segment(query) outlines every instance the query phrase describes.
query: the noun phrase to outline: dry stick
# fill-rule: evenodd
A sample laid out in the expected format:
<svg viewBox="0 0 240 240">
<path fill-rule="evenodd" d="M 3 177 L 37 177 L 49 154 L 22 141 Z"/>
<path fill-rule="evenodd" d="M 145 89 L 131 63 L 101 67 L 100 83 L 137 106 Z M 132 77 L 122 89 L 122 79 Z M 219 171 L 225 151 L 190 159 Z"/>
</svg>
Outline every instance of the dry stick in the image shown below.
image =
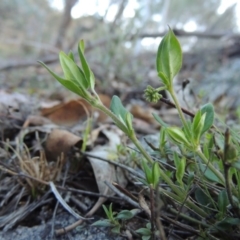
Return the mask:
<svg viewBox="0 0 240 240">
<path fill-rule="evenodd" d="M 136 201 L 138 201 L 138 198 L 135 196 L 130 192 L 126 189 L 119 185 L 118 183 L 112 182 L 112 185 L 117 188 L 117 189 L 123 193 L 127 196 Z"/>
<path fill-rule="evenodd" d="M 170 218 L 165 215 L 162 215 L 162 218 L 181 228 L 192 233 L 199 235 L 200 231 L 198 231 L 192 228 L 187 225 L 174 220 Z"/>
<path fill-rule="evenodd" d="M 160 192 L 158 186 L 156 189 L 156 201 L 155 199 L 156 205 L 156 224 L 157 228 L 159 231 L 159 233 L 160 239 L 165 240 L 167 239 L 166 236 L 164 228 L 162 222 L 160 218 Z"/>
<path fill-rule="evenodd" d="M 124 200 L 127 201 L 127 202 L 135 207 L 140 208 L 139 204 L 131 199 L 131 198 L 125 195 L 114 186 L 108 182 L 106 181 L 104 181 L 104 182 L 110 189 Z"/>
<path fill-rule="evenodd" d="M 51 235 L 52 235 L 51 238 L 52 240 L 54 236 L 55 217 L 56 217 L 57 210 L 59 205 L 59 201 L 58 200 L 55 206 L 52 218 L 52 222 Z M 64 187 L 66 180 L 67 174 L 69 170 L 69 164 L 68 162 L 65 170 L 64 175 L 64 176 L 62 184 L 62 187 Z"/>
<path fill-rule="evenodd" d="M 161 101 L 170 106 L 174 108 L 176 108 L 175 104 L 168 99 L 162 97 L 161 99 L 160 97 L 160 101 Z M 194 118 L 195 114 L 194 114 L 186 109 L 181 107 L 182 112 L 183 112 L 188 115 Z"/>
<path fill-rule="evenodd" d="M 81 152 L 82 155 L 83 153 L 83 155 L 91 157 L 102 161 L 107 162 L 114 165 L 124 169 L 131 173 L 137 177 L 138 177 L 142 178 L 144 175 L 139 173 L 139 172 L 136 171 L 131 168 L 126 166 L 126 165 L 120 163 L 114 162 L 110 160 L 109 160 L 99 157 L 96 156 L 85 152 Z"/>
<path fill-rule="evenodd" d="M 90 218 L 85 218 L 81 216 L 72 209 L 66 202 L 59 193 L 56 188 L 53 182 L 50 182 L 50 186 L 53 193 L 57 199 L 65 209 L 66 210 L 77 219 L 90 220 Z"/>
<path fill-rule="evenodd" d="M 81 219 L 72 224 L 66 227 L 56 230 L 55 229 L 55 233 L 57 236 L 60 235 L 64 234 L 74 229 L 78 226 L 83 223 L 84 220 Z"/>
<path fill-rule="evenodd" d="M 154 199 L 154 195 L 153 186 L 150 186 L 150 206 L 151 214 L 150 218 L 151 224 L 151 233 L 152 239 L 154 239 L 155 231 L 155 223 L 154 225 L 155 220 L 154 222 L 155 217 L 154 204 L 155 206 L 154 201 L 155 203 Z"/>
</svg>

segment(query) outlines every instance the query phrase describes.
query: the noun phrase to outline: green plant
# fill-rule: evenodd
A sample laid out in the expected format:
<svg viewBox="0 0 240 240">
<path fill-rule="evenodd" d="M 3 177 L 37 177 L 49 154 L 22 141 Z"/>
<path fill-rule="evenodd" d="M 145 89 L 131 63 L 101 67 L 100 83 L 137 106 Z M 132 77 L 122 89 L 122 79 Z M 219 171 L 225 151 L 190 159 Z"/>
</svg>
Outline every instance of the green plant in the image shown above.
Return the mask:
<svg viewBox="0 0 240 240">
<path fill-rule="evenodd" d="M 103 207 L 104 211 L 107 217 L 107 219 L 97 221 L 92 224 L 92 226 L 107 227 L 111 227 L 111 231 L 114 233 L 120 233 L 121 228 L 125 227 L 124 226 L 125 221 L 129 220 L 135 216 L 135 215 L 138 211 L 138 209 L 128 210 L 123 210 L 118 213 L 117 212 L 113 212 L 112 207 L 112 203 L 111 203 L 108 209 L 104 204 Z"/>
<path fill-rule="evenodd" d="M 151 231 L 151 225 L 152 224 L 148 223 L 146 224 L 146 228 L 141 228 L 136 231 L 138 233 L 142 235 L 142 240 L 148 240 L 150 239 L 152 234 Z"/>
<path fill-rule="evenodd" d="M 83 98 L 94 107 L 102 111 L 111 118 L 114 122 L 129 138 L 135 145 L 144 159 L 141 164 L 145 177 L 142 181 L 148 187 L 151 206 L 151 227 L 150 232 L 153 239 L 155 226 L 160 230 L 159 224 L 153 217 L 155 192 L 160 192 L 160 196 L 175 203 L 168 206 L 168 210 L 176 215 L 176 219 L 182 218 L 197 226 L 202 236 L 227 235 L 227 230 L 238 229 L 240 213 L 240 184 L 239 137 L 231 131 L 232 141 L 230 137 L 230 130 L 224 134 L 213 125 L 215 115 L 213 106 L 209 103 L 201 107 L 191 120 L 186 118 L 179 104 L 173 85 L 173 79 L 178 73 L 182 65 L 182 53 L 180 44 L 170 28 L 168 32 L 164 37 L 158 48 L 156 64 L 159 78 L 162 86 L 155 89 L 149 85 L 145 91 L 145 96 L 148 101 L 155 102 L 162 98 L 158 91 L 164 90 L 169 92 L 178 111 L 182 126 L 170 126 L 161 119 L 158 115 L 154 114 L 156 121 L 161 125 L 159 151 L 160 159 L 154 159 L 143 147 L 137 138 L 133 126 L 133 115 L 123 106 L 119 97 L 113 96 L 109 110 L 103 105 L 94 88 L 95 83 L 94 76 L 85 58 L 84 51 L 84 41 L 80 41 L 78 49 L 81 67 L 76 64 L 72 53 L 66 54 L 62 52 L 59 55 L 60 61 L 64 74 L 64 78 L 57 75 L 48 68 L 45 64 L 41 63 L 50 73 L 57 80 L 65 87 Z M 108 219 L 101 223 L 113 227 L 115 232 L 120 232 L 121 225 L 112 210 L 111 205 L 108 209 L 104 206 Z M 192 218 L 191 214 L 182 213 L 183 206 L 196 216 Z M 159 179 L 169 187 L 163 187 L 158 184 Z M 167 161 L 171 163 L 171 168 L 166 166 Z M 178 150 L 171 148 L 172 145 L 177 146 Z"/>
</svg>

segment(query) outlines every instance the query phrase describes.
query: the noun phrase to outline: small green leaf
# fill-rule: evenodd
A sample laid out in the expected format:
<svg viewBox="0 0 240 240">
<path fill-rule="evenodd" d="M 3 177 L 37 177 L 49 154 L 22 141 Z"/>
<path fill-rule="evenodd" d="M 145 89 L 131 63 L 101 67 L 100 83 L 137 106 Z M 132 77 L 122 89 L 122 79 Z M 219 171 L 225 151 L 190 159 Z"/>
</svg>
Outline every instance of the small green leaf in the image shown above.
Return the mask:
<svg viewBox="0 0 240 240">
<path fill-rule="evenodd" d="M 132 121 L 133 117 L 131 113 L 129 112 L 128 111 L 125 117 L 126 121 L 125 119 L 126 123 L 127 126 L 128 130 L 129 131 L 133 131 Z"/>
<path fill-rule="evenodd" d="M 208 130 L 209 130 L 212 125 L 214 121 L 214 109 L 212 104 L 209 103 L 207 104 L 202 107 L 201 106 L 201 110 L 202 116 L 205 112 L 206 114 L 206 115 L 203 128 L 202 130 L 202 134 Z"/>
<path fill-rule="evenodd" d="M 190 143 L 185 136 L 184 132 L 179 128 L 177 127 L 168 127 L 166 130 L 168 135 L 173 142 L 174 142 L 178 145 L 184 144 L 185 146 L 190 147 L 191 147 L 191 144 Z"/>
<path fill-rule="evenodd" d="M 142 236 L 142 240 L 149 240 L 151 237 L 152 236 Z"/>
<path fill-rule="evenodd" d="M 150 229 L 146 228 L 139 228 L 141 229 L 137 229 L 136 232 L 137 233 L 138 233 L 144 236 L 151 236 L 151 232 Z"/>
<path fill-rule="evenodd" d="M 120 234 L 120 230 L 121 226 L 119 225 L 115 226 L 115 227 L 111 229 L 111 232 L 118 234 Z"/>
<path fill-rule="evenodd" d="M 121 128 L 121 130 L 125 132 L 126 134 L 128 131 L 128 127 L 126 121 L 127 114 L 129 113 L 124 106 L 123 106 L 121 101 L 119 97 L 115 96 L 113 96 L 111 101 L 110 108 L 110 109 L 118 118 L 126 127 L 127 128 L 122 128 L 121 126 L 117 126 Z"/>
<path fill-rule="evenodd" d="M 140 212 L 140 210 L 138 209 L 133 209 L 129 211 L 134 215 L 132 216 L 134 216 Z"/>
<path fill-rule="evenodd" d="M 183 181 L 182 181 L 185 171 L 186 163 L 186 159 L 184 158 L 179 159 L 181 158 L 179 158 L 177 153 L 175 152 L 174 151 L 174 155 L 173 157 L 176 168 L 176 178 L 178 183 L 182 186 L 183 186 Z"/>
<path fill-rule="evenodd" d="M 74 56 L 74 55 L 72 51 L 71 50 L 68 54 L 69 59 L 70 57 L 75 63 Z"/>
<path fill-rule="evenodd" d="M 216 224 L 217 227 L 221 229 L 226 229 L 227 231 L 230 227 L 240 225 L 240 219 L 238 218 L 227 217 L 225 218 L 221 221 Z"/>
<path fill-rule="evenodd" d="M 156 115 L 158 114 L 153 113 L 152 114 L 155 119 L 160 125 L 164 127 L 168 127 L 168 125 L 159 117 L 161 116 Z"/>
<path fill-rule="evenodd" d="M 146 225 L 146 226 L 150 231 L 151 227 L 151 223 L 149 221 Z"/>
<path fill-rule="evenodd" d="M 132 212 L 128 210 L 123 210 L 121 211 L 117 214 L 116 219 L 119 219 L 126 220 L 130 219 L 134 216 Z"/>
<path fill-rule="evenodd" d="M 102 206 L 106 215 L 107 215 L 108 219 L 111 219 L 112 215 L 105 205 L 103 204 Z M 111 205 L 112 204 L 110 204 L 109 209 Z"/>
<path fill-rule="evenodd" d="M 238 156 L 237 145 L 236 147 L 233 143 L 229 143 L 229 145 L 228 146 L 224 152 L 225 156 L 225 161 L 226 159 L 227 163 L 231 164 L 237 161 L 238 160 Z"/>
<path fill-rule="evenodd" d="M 163 83 L 166 87 L 169 87 L 171 81 L 170 81 L 166 75 L 162 72 L 158 72 L 158 75 L 161 79 Z"/>
<path fill-rule="evenodd" d="M 85 58 L 84 54 L 84 50 L 85 46 L 84 47 L 84 42 L 82 39 L 79 43 L 78 48 L 79 57 L 82 65 L 83 71 L 88 82 L 90 88 L 91 86 L 91 89 L 94 89 L 95 82 L 95 78 L 93 73 L 90 68 Z"/>
<path fill-rule="evenodd" d="M 81 70 L 71 58 L 63 52 L 60 52 L 59 57 L 60 61 L 64 74 L 65 78 L 68 80 L 74 81 L 75 83 L 75 84 L 79 85 L 83 88 L 87 90 L 89 87 L 89 85 L 86 79 Z"/>
<path fill-rule="evenodd" d="M 107 219 L 103 219 L 105 220 L 99 220 L 95 222 L 92 224 L 91 225 L 91 226 L 106 227 L 111 227 L 114 225 Z"/>
<path fill-rule="evenodd" d="M 202 132 L 204 125 L 205 121 L 206 113 L 205 113 L 202 115 L 201 111 L 198 111 L 193 120 L 192 126 L 192 130 L 193 138 L 196 144 L 199 144 L 199 141 L 202 134 Z"/>
<path fill-rule="evenodd" d="M 201 164 L 200 162 L 199 167 L 200 165 L 200 170 L 201 170 L 203 174 L 204 172 L 204 176 L 211 181 L 221 183 L 222 185 L 222 183 L 219 179 L 207 166 L 207 169 L 205 164 Z"/>
<path fill-rule="evenodd" d="M 152 182 L 154 189 L 156 188 L 159 182 L 160 174 L 160 170 L 158 162 L 154 162 L 152 169 L 152 181 L 154 182 Z"/>
<path fill-rule="evenodd" d="M 167 142 L 166 139 L 166 128 L 164 127 L 162 127 L 160 131 L 160 135 L 159 148 L 162 154 L 164 152 L 165 146 Z"/>
<path fill-rule="evenodd" d="M 87 92 L 82 87 L 77 85 L 76 83 L 66 79 L 62 78 L 49 69 L 44 63 L 39 61 L 39 63 L 49 71 L 49 72 L 58 82 L 71 91 L 84 98 L 87 100 L 89 97 Z"/>
<path fill-rule="evenodd" d="M 178 40 L 171 29 L 170 30 L 170 27 L 168 32 L 164 37 L 161 42 L 158 49 L 156 62 L 157 70 L 158 73 L 162 73 L 166 76 L 166 80 L 172 82 L 173 79 L 179 71 L 182 65 L 182 52 L 180 44 Z"/>
<path fill-rule="evenodd" d="M 222 214 L 225 214 L 227 210 L 227 207 L 229 203 L 227 194 L 226 189 L 224 189 L 219 193 L 218 198 L 218 205 L 219 209 Z"/>
<path fill-rule="evenodd" d="M 211 202 L 211 201 L 207 195 L 205 194 L 201 188 L 197 188 L 199 189 L 196 189 L 195 193 L 195 197 L 198 203 L 202 205 L 203 206 L 208 206 Z"/>
<path fill-rule="evenodd" d="M 152 174 L 151 168 L 147 165 L 147 164 L 143 159 L 142 164 L 142 165 L 145 175 L 146 179 L 148 184 L 152 184 L 153 183 Z"/>
</svg>

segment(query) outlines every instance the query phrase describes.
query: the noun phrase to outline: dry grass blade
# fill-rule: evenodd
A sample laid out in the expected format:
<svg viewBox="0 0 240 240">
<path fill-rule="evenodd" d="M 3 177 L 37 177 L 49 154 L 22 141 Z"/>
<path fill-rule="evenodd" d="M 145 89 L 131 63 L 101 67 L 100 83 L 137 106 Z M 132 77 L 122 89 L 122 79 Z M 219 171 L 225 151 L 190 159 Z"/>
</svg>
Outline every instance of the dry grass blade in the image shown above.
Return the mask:
<svg viewBox="0 0 240 240">
<path fill-rule="evenodd" d="M 76 218 L 79 219 L 85 220 L 89 220 L 91 218 L 84 218 L 78 214 L 66 203 L 57 190 L 53 182 L 49 182 L 51 189 L 56 198 L 67 211 Z"/>
<path fill-rule="evenodd" d="M 6 215 L 0 217 L 0 227 L 3 227 L 4 225 L 3 231 L 6 231 L 10 229 L 15 226 L 18 222 L 26 218 L 26 216 L 37 208 L 47 203 L 53 199 L 49 198 L 48 199 L 50 192 L 49 190 L 48 192 L 44 194 L 41 198 L 31 203 L 29 203 L 29 198 L 28 200 L 25 204 L 24 206 L 20 207 L 16 210 L 10 214 Z"/>
</svg>

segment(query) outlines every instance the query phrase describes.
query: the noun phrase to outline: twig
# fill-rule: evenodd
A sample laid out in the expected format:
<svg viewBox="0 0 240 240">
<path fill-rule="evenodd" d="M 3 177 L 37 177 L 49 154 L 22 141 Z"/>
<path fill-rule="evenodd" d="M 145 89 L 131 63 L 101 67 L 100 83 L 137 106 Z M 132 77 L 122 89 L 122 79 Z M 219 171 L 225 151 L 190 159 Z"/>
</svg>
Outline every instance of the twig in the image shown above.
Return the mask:
<svg viewBox="0 0 240 240">
<path fill-rule="evenodd" d="M 159 99 L 161 100 L 159 101 L 161 101 L 170 106 L 174 108 L 176 108 L 175 104 L 168 99 L 167 99 L 163 97 Z M 194 118 L 195 114 L 194 114 L 186 109 L 181 107 L 182 112 L 183 112 L 193 118 Z"/>
<path fill-rule="evenodd" d="M 160 216 L 160 212 L 161 208 L 160 203 L 160 192 L 158 186 L 156 189 L 155 199 L 156 197 L 155 202 L 156 206 L 155 210 L 156 220 L 156 226 L 159 232 L 159 235 L 162 240 L 167 240 L 165 232 Z"/>
<path fill-rule="evenodd" d="M 49 184 L 51 188 L 52 191 L 57 199 L 66 210 L 76 218 L 79 219 L 85 220 L 89 220 L 91 218 L 85 218 L 81 216 L 75 212 L 73 210 L 64 200 L 59 193 L 56 188 L 53 182 L 50 181 Z"/>
<path fill-rule="evenodd" d="M 150 208 L 151 214 L 150 218 L 151 224 L 151 233 L 152 239 L 154 239 L 155 233 L 155 214 L 154 207 L 155 203 L 153 187 L 151 185 L 150 187 Z"/>
<path fill-rule="evenodd" d="M 117 189 L 123 193 L 127 196 L 136 201 L 138 201 L 138 198 L 135 196 L 130 192 L 124 188 L 122 187 L 117 183 L 113 182 L 112 185 L 117 188 Z"/>
<path fill-rule="evenodd" d="M 135 207 L 140 208 L 139 204 L 131 199 L 131 198 L 125 195 L 121 192 L 114 186 L 108 182 L 106 181 L 103 182 L 110 188 L 110 189 L 124 200 Z"/>
<path fill-rule="evenodd" d="M 58 200 L 55 206 L 52 218 L 52 224 L 51 235 L 52 235 L 51 237 L 53 240 L 54 234 L 55 218 L 56 216 L 57 210 L 59 205 L 59 201 Z M 64 174 L 62 185 L 62 187 L 64 187 L 66 180 L 67 174 L 69 170 L 69 163 L 67 163 Z M 60 156 L 63 157 L 63 155 Z"/>
<path fill-rule="evenodd" d="M 124 169 L 131 173 L 137 177 L 142 178 L 143 176 L 143 174 L 141 174 L 138 172 L 129 167 L 126 166 L 126 165 L 119 163 L 109 160 L 99 157 L 96 156 L 85 152 L 81 152 L 83 155 L 91 157 L 99 160 L 104 161 L 119 167 Z"/>
</svg>

